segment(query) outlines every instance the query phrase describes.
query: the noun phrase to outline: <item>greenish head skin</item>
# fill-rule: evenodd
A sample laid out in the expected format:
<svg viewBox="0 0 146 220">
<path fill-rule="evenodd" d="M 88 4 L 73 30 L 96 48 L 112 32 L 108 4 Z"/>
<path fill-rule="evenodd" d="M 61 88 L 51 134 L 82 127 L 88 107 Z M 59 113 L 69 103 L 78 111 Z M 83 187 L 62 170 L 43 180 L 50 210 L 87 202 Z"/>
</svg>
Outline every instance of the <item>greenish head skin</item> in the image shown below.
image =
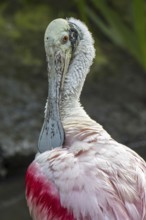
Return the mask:
<svg viewBox="0 0 146 220">
<path fill-rule="evenodd" d="M 55 19 L 57 20 L 53 20 L 48 26 L 45 32 L 44 40 L 45 46 L 46 55 L 49 56 L 52 51 L 53 48 L 53 51 L 56 47 L 64 52 L 68 52 L 70 55 L 71 51 L 71 46 L 70 41 L 65 38 L 68 37 L 69 37 L 69 31 L 70 27 L 67 21 L 68 20 L 60 19 Z"/>
<path fill-rule="evenodd" d="M 43 152 L 62 145 L 64 141 L 64 131 L 61 120 L 60 113 L 60 109 L 59 109 L 61 98 L 61 93 L 63 89 L 65 76 L 67 72 L 73 52 L 77 46 L 80 39 L 80 32 L 76 26 L 67 20 L 61 19 L 56 19 L 51 22 L 48 26 L 46 30 L 44 38 L 45 48 L 48 66 L 48 100 L 46 108 L 45 118 L 39 138 L 38 145 L 39 152 Z"/>
</svg>

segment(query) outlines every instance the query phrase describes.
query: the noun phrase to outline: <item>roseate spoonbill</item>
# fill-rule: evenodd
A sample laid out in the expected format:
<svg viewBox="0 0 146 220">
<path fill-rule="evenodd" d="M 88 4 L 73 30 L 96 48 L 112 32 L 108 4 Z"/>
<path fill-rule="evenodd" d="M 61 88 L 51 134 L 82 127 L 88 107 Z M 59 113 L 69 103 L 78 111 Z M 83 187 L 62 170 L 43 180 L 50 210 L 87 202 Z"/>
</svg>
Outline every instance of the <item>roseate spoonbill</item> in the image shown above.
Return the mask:
<svg viewBox="0 0 146 220">
<path fill-rule="evenodd" d="M 45 117 L 43 126 L 40 134 L 38 147 L 40 154 L 38 154 L 27 170 L 26 179 L 26 194 L 27 202 L 31 216 L 35 220 L 146 220 L 146 164 L 142 158 L 129 148 L 113 140 L 109 134 L 97 123 L 88 116 L 80 104 L 79 99 L 83 84 L 92 62 L 95 55 L 94 42 L 90 33 L 85 25 L 80 21 L 73 18 L 68 19 L 57 19 L 51 22 L 47 28 L 44 36 L 46 54 L 48 66 L 48 81 L 49 85 L 48 98 L 45 110 Z"/>
</svg>

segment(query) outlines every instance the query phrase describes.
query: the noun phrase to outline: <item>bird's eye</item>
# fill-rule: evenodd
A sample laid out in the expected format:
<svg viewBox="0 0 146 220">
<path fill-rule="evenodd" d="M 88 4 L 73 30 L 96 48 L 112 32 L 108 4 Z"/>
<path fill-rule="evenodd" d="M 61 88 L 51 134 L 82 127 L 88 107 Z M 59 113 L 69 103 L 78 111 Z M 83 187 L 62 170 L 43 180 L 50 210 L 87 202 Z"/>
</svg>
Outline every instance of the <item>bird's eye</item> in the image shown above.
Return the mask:
<svg viewBox="0 0 146 220">
<path fill-rule="evenodd" d="M 66 34 L 64 37 L 63 35 L 62 42 L 63 44 L 67 43 L 69 38 Z"/>
</svg>

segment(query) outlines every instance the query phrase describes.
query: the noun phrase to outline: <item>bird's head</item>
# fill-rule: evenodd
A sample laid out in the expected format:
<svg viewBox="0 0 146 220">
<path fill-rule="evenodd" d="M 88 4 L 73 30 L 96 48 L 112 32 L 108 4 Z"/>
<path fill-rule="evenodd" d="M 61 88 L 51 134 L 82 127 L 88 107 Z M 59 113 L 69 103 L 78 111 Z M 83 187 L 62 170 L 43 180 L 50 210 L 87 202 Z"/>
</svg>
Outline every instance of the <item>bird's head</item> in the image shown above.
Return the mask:
<svg viewBox="0 0 146 220">
<path fill-rule="evenodd" d="M 80 21 L 73 18 L 68 19 L 56 19 L 51 22 L 48 26 L 46 30 L 44 38 L 45 48 L 48 66 L 49 84 L 54 83 L 54 79 L 57 83 L 57 88 L 63 92 L 63 99 L 68 95 L 70 99 L 72 95 L 80 97 L 80 92 L 77 90 L 83 85 L 85 77 L 92 63 L 92 61 L 95 55 L 94 42 L 90 32 L 87 28 L 85 24 Z"/>
<path fill-rule="evenodd" d="M 72 58 L 78 44 L 81 39 L 81 32 L 77 26 L 67 20 L 63 19 L 56 19 L 51 22 L 48 26 L 45 33 L 44 40 L 46 54 L 48 66 L 48 70 L 49 86 L 50 90 L 51 88 L 55 91 L 49 91 L 49 96 L 51 96 L 50 98 L 54 97 L 58 100 L 61 95 L 61 91 L 63 91 L 64 87 L 64 81 L 66 77 L 71 59 Z"/>
<path fill-rule="evenodd" d="M 40 135 L 39 142 L 39 150 L 42 152 L 48 149 L 53 147 L 61 146 L 64 140 L 64 133 L 61 121 L 60 111 L 60 107 L 65 99 L 69 100 L 69 102 L 73 102 L 74 99 L 78 100 L 85 78 L 87 74 L 92 63 L 92 61 L 95 55 L 94 42 L 90 33 L 85 25 L 80 21 L 73 18 L 68 19 L 57 19 L 52 21 L 48 26 L 45 33 L 44 39 L 46 55 L 48 66 L 48 81 L 49 85 L 48 94 L 48 100 L 46 108 L 45 118 L 42 130 Z M 52 145 L 49 148 L 48 145 Z"/>
<path fill-rule="evenodd" d="M 59 53 L 62 59 L 62 64 L 61 62 L 62 69 L 66 64 L 66 68 L 68 66 L 71 58 L 78 44 L 82 37 L 82 34 L 80 29 L 75 24 L 68 21 L 69 20 L 61 19 L 55 19 L 57 20 L 53 20 L 48 26 L 46 30 L 44 38 L 45 48 L 47 59 L 48 62 L 52 61 L 51 60 L 52 57 L 54 61 L 56 59 L 55 55 Z M 63 70 L 66 71 L 67 71 L 67 69 Z"/>
</svg>

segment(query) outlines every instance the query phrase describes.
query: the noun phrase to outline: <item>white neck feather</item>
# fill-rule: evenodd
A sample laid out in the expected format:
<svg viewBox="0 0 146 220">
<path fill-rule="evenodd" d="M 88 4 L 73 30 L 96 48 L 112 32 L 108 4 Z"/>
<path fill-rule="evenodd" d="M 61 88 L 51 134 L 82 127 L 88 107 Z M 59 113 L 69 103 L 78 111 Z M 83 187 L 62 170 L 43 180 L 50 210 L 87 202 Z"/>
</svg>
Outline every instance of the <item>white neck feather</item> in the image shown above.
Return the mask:
<svg viewBox="0 0 146 220">
<path fill-rule="evenodd" d="M 89 71 L 91 65 L 95 56 L 94 40 L 93 39 L 91 34 L 85 25 L 80 21 L 70 17 L 69 21 L 77 25 L 81 31 L 82 35 L 82 38 L 79 43 L 73 56 L 65 79 L 64 88 L 62 95 L 62 99 L 60 108 L 62 120 L 64 119 L 64 117 L 72 116 L 75 114 L 81 116 L 87 116 L 87 115 L 81 106 L 79 100 L 82 89 L 86 76 Z"/>
</svg>

